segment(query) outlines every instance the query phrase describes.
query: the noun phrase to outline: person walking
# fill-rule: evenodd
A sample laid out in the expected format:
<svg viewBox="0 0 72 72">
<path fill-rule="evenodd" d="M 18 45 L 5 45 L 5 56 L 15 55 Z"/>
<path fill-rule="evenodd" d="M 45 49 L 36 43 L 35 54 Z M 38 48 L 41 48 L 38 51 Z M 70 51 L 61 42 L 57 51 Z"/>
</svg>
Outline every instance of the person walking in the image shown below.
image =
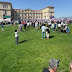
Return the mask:
<svg viewBox="0 0 72 72">
<path fill-rule="evenodd" d="M 1 27 L 2 25 L 2 31 L 4 31 L 4 28 L 3 21 Z"/>
</svg>

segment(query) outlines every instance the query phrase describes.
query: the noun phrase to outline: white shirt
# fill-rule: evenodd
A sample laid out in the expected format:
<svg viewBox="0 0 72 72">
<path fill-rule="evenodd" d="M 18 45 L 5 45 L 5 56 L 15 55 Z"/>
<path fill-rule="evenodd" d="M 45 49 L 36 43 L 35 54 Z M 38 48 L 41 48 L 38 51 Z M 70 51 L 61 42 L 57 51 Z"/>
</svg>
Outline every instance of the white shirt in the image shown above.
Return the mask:
<svg viewBox="0 0 72 72">
<path fill-rule="evenodd" d="M 61 22 L 61 25 L 63 25 L 63 22 Z"/>
<path fill-rule="evenodd" d="M 29 22 L 30 25 L 33 23 Z"/>
<path fill-rule="evenodd" d="M 58 24 L 58 27 L 61 27 L 61 24 Z"/>
<path fill-rule="evenodd" d="M 15 32 L 15 37 L 18 37 L 18 32 Z"/>
<path fill-rule="evenodd" d="M 63 24 L 64 27 L 66 24 Z"/>
<path fill-rule="evenodd" d="M 29 26 L 29 22 L 28 21 L 27 26 Z"/>
<path fill-rule="evenodd" d="M 37 23 L 36 21 L 35 26 L 38 26 L 38 22 Z"/>
<path fill-rule="evenodd" d="M 42 26 L 41 30 L 42 28 L 42 32 L 45 32 L 46 27 L 44 26 Z"/>
<path fill-rule="evenodd" d="M 54 28 L 54 24 L 52 24 L 52 28 Z"/>
<path fill-rule="evenodd" d="M 51 23 L 48 23 L 48 25 L 51 25 Z"/>
</svg>

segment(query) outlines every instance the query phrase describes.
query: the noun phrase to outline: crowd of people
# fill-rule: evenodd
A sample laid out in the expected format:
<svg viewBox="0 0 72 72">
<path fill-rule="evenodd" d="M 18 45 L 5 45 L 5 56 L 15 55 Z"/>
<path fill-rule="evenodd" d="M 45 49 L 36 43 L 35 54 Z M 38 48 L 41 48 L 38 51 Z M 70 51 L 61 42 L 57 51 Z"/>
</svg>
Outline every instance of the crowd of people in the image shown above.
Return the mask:
<svg viewBox="0 0 72 72">
<path fill-rule="evenodd" d="M 62 32 L 63 33 L 69 33 L 69 27 L 66 25 L 69 24 L 69 26 L 72 22 L 72 20 L 50 20 L 52 19 L 48 20 L 38 20 L 34 19 L 36 20 L 29 20 L 19 21 L 21 20 L 17 21 L 12 21 L 11 23 L 15 25 L 13 26 L 18 25 L 18 31 L 16 29 L 15 31 L 15 36 L 18 36 L 18 32 L 20 31 L 25 31 L 30 29 L 30 27 L 34 27 L 36 29 L 41 29 L 42 31 L 42 38 L 40 39 L 47 39 L 45 38 L 49 39 L 50 31 L 51 29 L 54 33 L 54 31 L 58 31 L 58 33 Z M 4 30 L 4 26 L 2 21 L 0 24 L 1 24 L 2 30 L 3 32 Z M 24 29 L 22 29 L 23 27 L 24 25 Z M 19 39 L 15 39 L 17 40 Z M 17 42 L 19 41 L 15 41 Z M 19 43 L 15 43 L 17 44 Z M 17 34 L 16 32 L 17 31 Z"/>
<path fill-rule="evenodd" d="M 52 30 L 54 33 L 54 31 L 58 31 L 58 33 L 62 32 L 63 33 L 69 33 L 69 27 L 66 25 L 70 22 L 66 20 L 56 20 L 58 21 L 54 20 L 44 20 L 42 21 L 36 20 L 32 21 L 19 21 L 18 27 L 18 31 L 25 31 L 30 29 L 30 27 L 34 27 L 36 29 L 41 29 L 42 31 L 42 38 L 40 39 L 47 39 L 45 38 L 49 39 L 50 30 Z M 24 25 L 24 30 L 22 29 L 23 27 Z M 15 27 L 15 23 L 14 21 L 14 25 Z"/>
</svg>

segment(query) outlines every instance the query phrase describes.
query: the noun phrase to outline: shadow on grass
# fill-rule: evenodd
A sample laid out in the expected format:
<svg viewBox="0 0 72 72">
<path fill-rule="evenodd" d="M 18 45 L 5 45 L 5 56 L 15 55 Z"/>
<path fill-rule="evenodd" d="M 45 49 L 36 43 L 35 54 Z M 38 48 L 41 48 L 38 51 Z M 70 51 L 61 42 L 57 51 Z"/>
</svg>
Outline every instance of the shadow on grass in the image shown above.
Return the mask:
<svg viewBox="0 0 72 72">
<path fill-rule="evenodd" d="M 25 32 L 29 30 L 24 30 L 21 32 Z"/>
<path fill-rule="evenodd" d="M 19 43 L 19 44 L 23 43 L 28 41 L 29 40 L 24 40 L 20 42 Z"/>
<path fill-rule="evenodd" d="M 55 37 L 53 36 L 49 36 L 49 39 Z M 46 37 L 45 37 L 46 39 L 48 38 Z"/>
<path fill-rule="evenodd" d="M 49 38 L 53 38 L 55 36 L 49 36 Z"/>
<path fill-rule="evenodd" d="M 8 31 L 10 30 L 5 30 Z"/>
</svg>

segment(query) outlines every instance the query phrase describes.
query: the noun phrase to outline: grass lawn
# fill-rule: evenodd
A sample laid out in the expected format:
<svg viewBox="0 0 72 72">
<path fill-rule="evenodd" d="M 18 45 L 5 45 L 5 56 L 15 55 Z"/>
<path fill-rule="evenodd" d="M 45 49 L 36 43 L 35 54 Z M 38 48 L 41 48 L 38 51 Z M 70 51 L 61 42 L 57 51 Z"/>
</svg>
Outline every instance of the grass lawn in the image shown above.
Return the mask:
<svg viewBox="0 0 72 72">
<path fill-rule="evenodd" d="M 50 40 L 43 39 L 43 40 L 41 39 L 42 35 L 41 30 L 37 30 L 33 28 L 28 31 L 23 32 L 19 32 L 19 43 L 17 46 L 15 42 L 14 31 L 17 27 L 17 26 L 15 27 L 11 25 L 12 26 L 4 26 L 5 31 L 3 33 L 1 30 L 1 25 L 0 28 L 0 72 L 42 72 L 43 68 L 46 67 L 48 68 L 49 67 L 48 64 L 50 59 L 53 58 L 57 59 L 58 60 L 60 59 L 61 60 L 59 65 L 58 70 L 57 72 L 61 71 L 62 69 L 63 71 L 64 72 L 69 72 L 69 64 L 72 59 L 72 25 L 69 25 L 70 29 L 70 34 L 69 34 L 54 32 L 51 31 L 50 36 L 54 36 L 55 37 L 48 39 Z"/>
</svg>

